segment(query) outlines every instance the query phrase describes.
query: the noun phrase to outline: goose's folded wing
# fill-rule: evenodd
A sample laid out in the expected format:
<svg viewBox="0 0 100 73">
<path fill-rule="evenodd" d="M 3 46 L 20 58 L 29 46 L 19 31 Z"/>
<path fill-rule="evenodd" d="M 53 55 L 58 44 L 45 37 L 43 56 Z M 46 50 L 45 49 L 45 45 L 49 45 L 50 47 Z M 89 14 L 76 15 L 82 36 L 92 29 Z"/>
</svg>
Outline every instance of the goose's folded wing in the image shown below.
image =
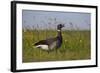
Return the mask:
<svg viewBox="0 0 100 73">
<path fill-rule="evenodd" d="M 42 40 L 34 44 L 35 45 L 41 45 L 39 44 L 45 45 L 49 45 L 56 41 L 58 39 L 56 38 L 48 38 L 50 39 Z"/>
<path fill-rule="evenodd" d="M 46 44 L 47 44 L 46 41 L 47 40 L 42 40 L 34 44 L 35 46 L 38 45 L 43 44 L 41 45 Z"/>
<path fill-rule="evenodd" d="M 50 38 L 46 40 L 47 44 L 49 45 L 55 42 L 56 40 L 57 42 L 57 38 Z"/>
</svg>

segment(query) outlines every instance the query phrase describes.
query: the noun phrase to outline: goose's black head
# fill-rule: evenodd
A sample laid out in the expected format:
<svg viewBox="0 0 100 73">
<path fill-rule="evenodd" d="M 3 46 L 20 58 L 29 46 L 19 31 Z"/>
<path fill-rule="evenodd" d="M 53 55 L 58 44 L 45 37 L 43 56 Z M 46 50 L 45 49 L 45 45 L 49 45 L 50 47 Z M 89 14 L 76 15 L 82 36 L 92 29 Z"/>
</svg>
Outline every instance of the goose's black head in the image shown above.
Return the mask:
<svg viewBox="0 0 100 73">
<path fill-rule="evenodd" d="M 62 30 L 60 29 L 64 27 L 64 24 L 58 24 L 57 29 L 60 30 Z"/>
</svg>

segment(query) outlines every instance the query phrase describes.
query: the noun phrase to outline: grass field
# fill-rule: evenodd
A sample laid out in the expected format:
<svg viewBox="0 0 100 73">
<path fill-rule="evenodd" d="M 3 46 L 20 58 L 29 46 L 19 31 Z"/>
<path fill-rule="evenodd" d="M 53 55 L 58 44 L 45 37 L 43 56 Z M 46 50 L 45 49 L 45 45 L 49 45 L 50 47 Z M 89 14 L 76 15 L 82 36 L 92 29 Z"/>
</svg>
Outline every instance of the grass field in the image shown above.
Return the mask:
<svg viewBox="0 0 100 73">
<path fill-rule="evenodd" d="M 45 30 L 38 31 L 36 30 L 26 30 L 28 31 L 23 31 L 23 60 L 22 58 L 23 62 L 27 63 L 28 62 L 37 62 L 52 61 L 56 61 L 71 60 L 81 60 L 90 59 L 91 57 L 91 48 L 90 41 L 91 43 L 90 38 L 91 40 L 90 35 L 90 31 L 70 31 L 68 30 L 62 31 L 63 40 L 63 44 L 62 45 L 57 51 L 57 53 L 55 50 L 49 53 L 46 51 L 36 48 L 34 48 L 33 44 L 39 41 L 40 40 L 41 40 L 51 37 L 55 37 L 57 35 L 57 31 Z"/>
</svg>

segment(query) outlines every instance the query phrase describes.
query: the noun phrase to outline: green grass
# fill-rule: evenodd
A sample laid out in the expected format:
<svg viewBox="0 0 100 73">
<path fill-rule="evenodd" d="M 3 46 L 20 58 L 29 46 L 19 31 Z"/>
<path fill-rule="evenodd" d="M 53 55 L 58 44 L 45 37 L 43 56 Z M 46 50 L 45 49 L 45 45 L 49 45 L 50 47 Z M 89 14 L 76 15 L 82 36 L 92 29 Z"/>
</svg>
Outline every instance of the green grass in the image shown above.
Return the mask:
<svg viewBox="0 0 100 73">
<path fill-rule="evenodd" d="M 90 31 L 71 31 L 65 30 L 67 31 L 62 31 L 63 40 L 63 44 L 62 45 L 57 51 L 57 53 L 55 50 L 49 53 L 46 51 L 36 48 L 33 47 L 35 46 L 31 45 L 39 41 L 40 40 L 41 40 L 51 37 L 55 37 L 57 35 L 57 31 L 49 30 L 43 30 L 39 31 L 35 30 L 29 30 L 31 31 L 26 31 L 24 32 L 23 30 L 23 60 L 22 58 L 23 62 L 27 63 L 25 62 L 36 62 L 51 61 L 56 61 L 71 60 L 83 60 L 90 59 L 91 57 L 91 49 L 90 45 L 91 47 L 90 42 L 91 42 L 90 39 Z"/>
</svg>

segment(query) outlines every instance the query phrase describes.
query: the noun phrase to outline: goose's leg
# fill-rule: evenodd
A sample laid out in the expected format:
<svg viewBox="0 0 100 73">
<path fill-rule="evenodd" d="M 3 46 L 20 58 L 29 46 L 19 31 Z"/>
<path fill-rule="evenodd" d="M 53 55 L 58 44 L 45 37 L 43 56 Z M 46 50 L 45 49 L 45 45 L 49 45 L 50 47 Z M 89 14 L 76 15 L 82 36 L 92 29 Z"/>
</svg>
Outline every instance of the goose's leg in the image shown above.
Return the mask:
<svg viewBox="0 0 100 73">
<path fill-rule="evenodd" d="M 57 50 L 55 48 L 55 56 L 57 54 Z"/>
<path fill-rule="evenodd" d="M 55 49 L 56 55 L 57 53 L 57 49 Z"/>
<path fill-rule="evenodd" d="M 49 50 L 47 51 L 48 53 L 49 55 Z"/>
<path fill-rule="evenodd" d="M 47 51 L 48 53 L 49 54 L 51 50 L 49 46 Z"/>
<path fill-rule="evenodd" d="M 57 53 L 57 49 L 54 49 L 54 55 L 57 60 L 58 58 Z"/>
</svg>

